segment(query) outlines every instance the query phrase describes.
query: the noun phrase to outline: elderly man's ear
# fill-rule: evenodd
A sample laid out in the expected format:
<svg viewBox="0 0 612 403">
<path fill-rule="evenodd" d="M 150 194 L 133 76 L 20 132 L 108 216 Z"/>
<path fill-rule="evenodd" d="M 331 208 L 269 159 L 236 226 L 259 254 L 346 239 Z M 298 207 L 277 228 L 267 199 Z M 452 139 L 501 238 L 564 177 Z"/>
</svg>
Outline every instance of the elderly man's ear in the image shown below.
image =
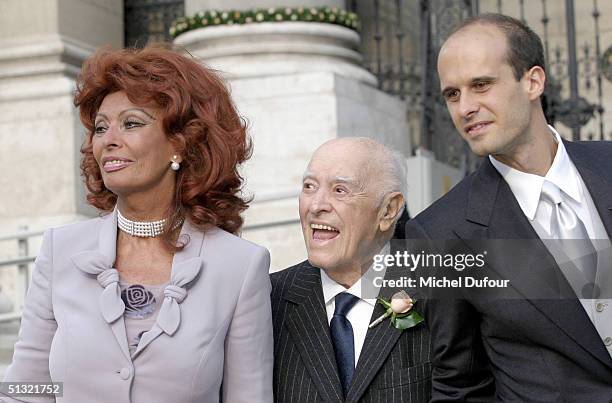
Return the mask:
<svg viewBox="0 0 612 403">
<path fill-rule="evenodd" d="M 380 219 L 379 226 L 381 232 L 385 232 L 391 229 L 392 230 L 397 217 L 400 213 L 401 209 L 404 205 L 404 198 L 400 192 L 393 192 L 386 196 L 381 207 L 381 213 L 382 215 Z"/>
</svg>

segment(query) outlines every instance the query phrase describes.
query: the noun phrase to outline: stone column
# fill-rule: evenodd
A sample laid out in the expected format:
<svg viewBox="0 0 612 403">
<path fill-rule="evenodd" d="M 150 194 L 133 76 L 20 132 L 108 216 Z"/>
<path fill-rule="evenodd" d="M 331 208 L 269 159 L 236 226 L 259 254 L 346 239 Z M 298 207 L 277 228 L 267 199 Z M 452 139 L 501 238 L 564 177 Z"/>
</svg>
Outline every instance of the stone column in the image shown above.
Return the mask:
<svg viewBox="0 0 612 403">
<path fill-rule="evenodd" d="M 0 6 L 0 159 L 3 168 L 0 177 L 0 234 L 14 233 L 26 226 L 31 230 L 40 230 L 96 214 L 94 210 L 85 204 L 84 189 L 79 171 L 80 147 L 84 138 L 84 131 L 72 102 L 76 78 L 83 60 L 98 47 L 108 44 L 117 47 L 123 46 L 123 5 L 121 0 L 1 0 Z M 11 299 L 17 308 L 22 302 L 23 278 L 17 276 L 17 270 L 6 267 L 0 269 L 0 284 L 3 294 Z M 19 252 L 18 241 L 0 241 L 0 259 L 15 258 Z M 29 254 L 36 255 L 40 245 L 40 236 L 29 240 Z"/>
<path fill-rule="evenodd" d="M 177 37 L 174 45 L 186 49 L 205 64 L 221 72 L 228 81 L 235 101 L 240 112 L 249 122 L 249 131 L 254 143 L 254 155 L 244 169 L 248 190 L 255 195 L 255 202 L 245 215 L 247 225 L 298 219 L 297 195 L 301 187 L 302 175 L 314 150 L 326 140 L 346 136 L 364 136 L 379 140 L 408 156 L 412 152 L 404 102 L 376 89 L 376 78 L 361 66 L 360 41 L 358 33 L 348 28 L 331 24 L 311 22 L 268 22 L 239 25 L 215 26 L 189 31 Z M 306 256 L 300 226 L 296 224 L 246 231 L 245 237 L 268 247 L 272 253 L 272 270 L 278 270 L 303 260 Z M 240 5 L 248 2 L 231 1 L 213 5 L 214 1 L 186 1 L 187 14 L 214 8 L 221 10 L 246 9 Z M 274 1 L 249 2 L 247 9 L 276 5 Z M 281 5 L 318 6 L 318 1 L 285 2 Z M 280 195 L 286 196 L 283 200 L 265 201 Z"/>
<path fill-rule="evenodd" d="M 0 232 L 15 232 L 19 226 L 26 225 L 31 229 L 41 229 L 64 222 L 72 221 L 83 215 L 90 215 L 94 212 L 85 205 L 83 188 L 79 171 L 80 149 L 84 132 L 72 103 L 76 76 L 84 59 L 98 47 L 105 45 L 119 47 L 123 46 L 123 5 L 121 0 L 3 0 L 0 6 L 0 92 L 0 146 L 2 150 L 3 173 L 0 177 L 0 187 L 4 195 L 0 198 Z"/>
</svg>

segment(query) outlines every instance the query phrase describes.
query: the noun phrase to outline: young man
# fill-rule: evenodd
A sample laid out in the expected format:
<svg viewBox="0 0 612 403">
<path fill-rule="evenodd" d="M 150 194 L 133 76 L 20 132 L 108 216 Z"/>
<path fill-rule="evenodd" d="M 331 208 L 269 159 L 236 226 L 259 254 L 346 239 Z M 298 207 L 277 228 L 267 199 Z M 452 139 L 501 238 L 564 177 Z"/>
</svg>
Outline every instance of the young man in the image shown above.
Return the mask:
<svg viewBox="0 0 612 403">
<path fill-rule="evenodd" d="M 462 299 L 432 300 L 425 304 L 425 318 L 430 328 L 432 341 L 433 382 L 432 401 L 571 401 L 608 402 L 612 394 L 612 304 L 592 293 L 594 284 L 601 283 L 612 267 L 601 261 L 588 269 L 575 267 L 561 274 L 558 254 L 553 253 L 542 239 L 609 240 L 612 229 L 612 144 L 606 142 L 565 142 L 546 121 L 540 101 L 546 79 L 542 44 L 536 34 L 518 20 L 498 14 L 484 14 L 467 21 L 446 40 L 439 54 L 438 69 L 442 92 L 456 128 L 475 154 L 485 157 L 481 167 L 407 225 L 406 236 L 461 241 L 467 244 L 472 240 L 508 240 L 506 250 L 489 267 L 492 273 L 509 280 L 511 299 L 481 299 L 465 291 Z M 542 299 L 574 289 L 570 276 L 587 276 L 591 292 L 588 299 L 579 292 L 571 298 Z M 511 239 L 533 239 L 531 253 L 516 253 Z M 551 288 L 552 293 L 538 294 L 541 285 Z"/>
</svg>

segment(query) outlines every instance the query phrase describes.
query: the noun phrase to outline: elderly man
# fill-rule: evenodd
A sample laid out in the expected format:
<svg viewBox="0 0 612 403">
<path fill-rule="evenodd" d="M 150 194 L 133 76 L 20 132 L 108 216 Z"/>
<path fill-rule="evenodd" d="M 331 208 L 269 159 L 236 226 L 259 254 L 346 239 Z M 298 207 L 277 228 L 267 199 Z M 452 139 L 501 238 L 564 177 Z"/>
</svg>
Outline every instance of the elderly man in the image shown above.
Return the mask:
<svg viewBox="0 0 612 403">
<path fill-rule="evenodd" d="M 610 250 L 600 247 L 596 258 L 586 250 L 608 244 L 612 229 L 612 144 L 608 142 L 569 142 L 562 139 L 552 126 L 547 125 L 541 103 L 546 77 L 542 43 L 536 34 L 519 20 L 497 14 L 486 14 L 471 18 L 453 32 L 443 45 L 438 58 L 438 69 L 442 93 L 457 130 L 476 154 L 485 157 L 480 168 L 408 224 L 405 232 L 429 239 L 453 240 L 454 245 L 488 245 L 501 253 L 487 255 L 488 273 L 509 280 L 510 287 L 503 295 L 511 299 L 481 298 L 475 290 L 465 291 L 463 299 L 427 302 L 424 309 L 432 337 L 433 384 L 432 401 L 469 401 L 610 402 L 612 395 L 612 302 L 609 298 L 611 265 L 603 256 Z M 582 257 L 566 264 L 575 246 L 583 246 Z M 530 240 L 519 244 L 529 248 L 519 254 L 516 240 Z M 494 240 L 504 240 L 504 247 L 498 249 Z M 561 251 L 556 244 L 569 245 Z"/>
<path fill-rule="evenodd" d="M 275 346 L 274 394 L 277 402 L 305 403 L 320 402 L 426 402 L 430 395 L 429 337 L 427 328 L 421 324 L 401 331 L 385 322 L 368 330 L 368 324 L 386 310 L 375 299 L 376 295 L 361 295 L 361 281 L 371 268 L 374 256 L 389 250 L 389 242 L 404 205 L 402 172 L 398 161 L 388 149 L 375 141 L 363 138 L 342 138 L 326 142 L 315 152 L 304 175 L 299 202 L 300 217 L 309 260 L 272 275 L 272 294 Z"/>
</svg>

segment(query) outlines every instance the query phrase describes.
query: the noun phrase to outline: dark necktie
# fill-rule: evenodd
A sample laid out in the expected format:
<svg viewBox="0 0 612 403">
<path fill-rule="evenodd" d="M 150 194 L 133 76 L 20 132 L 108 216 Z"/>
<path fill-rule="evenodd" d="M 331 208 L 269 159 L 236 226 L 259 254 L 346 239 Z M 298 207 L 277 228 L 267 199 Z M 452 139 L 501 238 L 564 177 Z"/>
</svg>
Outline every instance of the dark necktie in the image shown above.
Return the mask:
<svg viewBox="0 0 612 403">
<path fill-rule="evenodd" d="M 335 353 L 336 361 L 344 395 L 346 397 L 355 368 L 354 339 L 352 325 L 346 316 L 356 302 L 360 299 L 352 294 L 342 292 L 335 297 L 335 308 L 333 316 L 330 323 L 330 329 L 332 341 Z"/>
</svg>

